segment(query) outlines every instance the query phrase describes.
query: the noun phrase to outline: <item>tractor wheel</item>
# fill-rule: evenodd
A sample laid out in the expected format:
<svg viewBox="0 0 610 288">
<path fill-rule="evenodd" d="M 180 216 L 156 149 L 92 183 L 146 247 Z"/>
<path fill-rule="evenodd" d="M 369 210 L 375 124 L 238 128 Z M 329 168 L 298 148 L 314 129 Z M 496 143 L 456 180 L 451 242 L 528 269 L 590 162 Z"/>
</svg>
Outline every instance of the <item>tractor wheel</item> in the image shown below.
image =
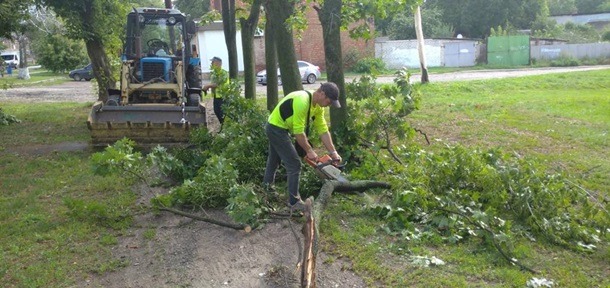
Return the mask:
<svg viewBox="0 0 610 288">
<path fill-rule="evenodd" d="M 192 93 L 188 95 L 188 99 L 186 105 L 187 106 L 189 106 L 194 107 L 199 106 L 200 100 L 200 95 L 196 93 Z"/>
<path fill-rule="evenodd" d="M 192 88 L 200 88 L 202 87 L 201 80 L 201 67 L 198 65 L 189 65 L 187 72 L 186 78 L 189 87 Z"/>
<path fill-rule="evenodd" d="M 118 95 L 109 95 L 107 102 L 106 100 L 106 105 L 109 106 L 119 106 L 119 102 L 120 96 Z"/>
</svg>

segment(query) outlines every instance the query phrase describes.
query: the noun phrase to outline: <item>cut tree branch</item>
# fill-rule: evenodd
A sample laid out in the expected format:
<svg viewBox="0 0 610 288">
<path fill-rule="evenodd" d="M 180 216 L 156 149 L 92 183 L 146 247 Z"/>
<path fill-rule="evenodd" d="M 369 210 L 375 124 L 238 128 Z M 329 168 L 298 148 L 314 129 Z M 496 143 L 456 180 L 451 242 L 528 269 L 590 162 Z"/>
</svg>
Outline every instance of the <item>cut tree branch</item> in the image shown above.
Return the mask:
<svg viewBox="0 0 610 288">
<path fill-rule="evenodd" d="M 363 181 L 343 182 L 327 180 L 323 185 L 320 191 L 318 199 L 314 202 L 313 196 L 305 200 L 305 207 L 304 216 L 306 220 L 303 228 L 304 240 L 303 256 L 301 268 L 301 287 L 315 287 L 315 265 L 318 252 L 318 238 L 319 232 L 317 223 L 320 223 L 322 214 L 331 196 L 334 191 L 349 194 L 355 194 L 358 192 L 363 192 L 369 189 L 380 188 L 386 189 L 391 188 L 390 184 L 385 182 L 371 181 Z"/>
<path fill-rule="evenodd" d="M 162 206 L 158 208 L 159 210 L 166 211 L 193 219 L 206 222 L 220 226 L 230 228 L 237 230 L 242 230 L 248 233 L 252 230 L 250 226 L 245 224 L 238 224 L 230 223 L 222 221 L 193 214 L 188 213 L 177 209 Z"/>
</svg>

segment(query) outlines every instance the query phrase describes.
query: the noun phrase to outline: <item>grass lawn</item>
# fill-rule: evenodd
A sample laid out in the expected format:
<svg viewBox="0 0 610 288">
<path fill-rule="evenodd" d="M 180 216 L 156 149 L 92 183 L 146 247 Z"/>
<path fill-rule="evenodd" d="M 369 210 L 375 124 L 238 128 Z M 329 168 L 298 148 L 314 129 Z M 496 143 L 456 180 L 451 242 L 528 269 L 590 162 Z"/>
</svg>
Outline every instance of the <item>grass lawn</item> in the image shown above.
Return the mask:
<svg viewBox="0 0 610 288">
<path fill-rule="evenodd" d="M 46 70 L 40 69 L 30 69 L 29 71 L 31 79 L 26 80 L 18 79 L 18 69 L 14 69 L 12 76 L 5 75 L 4 77 L 0 77 L 0 89 L 4 89 L 12 87 L 37 86 L 43 86 L 62 83 L 71 80 L 66 73 L 54 73 Z"/>
<path fill-rule="evenodd" d="M 21 119 L 21 123 L 0 127 L 0 282 L 6 287 L 72 287 L 92 273 L 102 273 L 129 265 L 111 258 L 110 251 L 138 209 L 130 183 L 118 183 L 112 179 L 93 175 L 90 165 L 91 151 L 69 152 L 55 152 L 42 155 L 22 155 L 9 152 L 14 147 L 88 140 L 88 131 L 84 123 L 91 104 L 75 103 L 28 104 L 0 103 L 4 111 Z M 433 83 L 422 87 L 422 108 L 412 114 L 412 125 L 426 131 L 433 144 L 422 148 L 433 151 L 453 142 L 469 147 L 497 148 L 546 161 L 550 169 L 570 174 L 576 183 L 591 192 L 595 198 L 610 197 L 610 146 L 610 70 L 495 80 L 448 83 Z M 379 230 L 383 222 L 362 213 L 357 201 L 344 197 L 335 197 L 320 228 L 324 236 L 321 245 L 331 256 L 328 261 L 349 256 L 353 264 L 349 267 L 364 278 L 369 287 L 525 287 L 526 281 L 534 277 L 552 280 L 559 287 L 610 287 L 610 249 L 606 244 L 589 254 L 575 252 L 551 245 L 542 239 L 537 242 L 518 240 L 514 249 L 520 260 L 537 270 L 539 274 L 531 274 L 508 264 L 493 249 L 485 248 L 474 240 L 457 245 L 442 243 L 412 242 L 399 235 L 391 236 Z M 414 255 L 439 257 L 447 265 L 425 268 L 413 265 L 409 258 Z"/>
<path fill-rule="evenodd" d="M 471 148 L 497 148 L 546 163 L 549 170 L 567 174 L 574 183 L 586 189 L 596 201 L 609 210 L 610 186 L 610 69 L 601 71 L 570 73 L 507 79 L 445 83 L 432 83 L 421 87 L 422 96 L 421 109 L 412 113 L 412 126 L 422 129 L 432 141 L 428 147 L 421 136 L 417 141 L 427 151 L 440 151 L 447 145 L 459 144 Z M 543 239 L 533 242 L 524 239 L 518 240 L 513 250 L 522 262 L 536 270 L 539 274 L 532 274 L 509 264 L 492 248 L 486 248 L 475 240 L 456 245 L 431 241 L 408 241 L 405 236 L 380 233 L 384 221 L 376 221 L 365 215 L 358 204 L 362 199 L 347 200 L 339 197 L 338 207 L 329 210 L 321 229 L 326 236 L 324 247 L 338 257 L 348 256 L 354 263 L 352 269 L 364 276 L 370 287 L 525 287 L 526 282 L 534 277 L 552 280 L 557 287 L 610 287 L 610 248 L 606 243 L 591 254 L 574 252 L 550 244 Z M 438 257 L 447 263 L 443 266 L 424 268 L 413 265 L 411 256 Z M 610 236 L 607 232 L 604 240 L 608 243 Z"/>
</svg>

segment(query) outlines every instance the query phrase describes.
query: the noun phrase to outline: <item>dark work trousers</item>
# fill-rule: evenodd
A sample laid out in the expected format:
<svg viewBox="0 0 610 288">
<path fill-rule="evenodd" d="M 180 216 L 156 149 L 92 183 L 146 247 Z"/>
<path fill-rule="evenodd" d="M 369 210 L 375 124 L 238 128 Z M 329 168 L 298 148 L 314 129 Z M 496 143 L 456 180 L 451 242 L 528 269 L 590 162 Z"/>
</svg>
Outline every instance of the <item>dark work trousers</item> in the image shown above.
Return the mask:
<svg viewBox="0 0 610 288">
<path fill-rule="evenodd" d="M 276 172 L 280 165 L 280 161 L 283 162 L 287 173 L 288 190 L 291 205 L 295 204 L 300 196 L 299 196 L 299 181 L 301 166 L 301 162 L 293 144 L 293 139 L 288 130 L 266 123 L 266 132 L 269 142 L 269 151 L 264 178 L 264 182 L 271 185 L 274 184 Z"/>
<path fill-rule="evenodd" d="M 224 115 L 222 110 L 223 100 L 222 98 L 214 98 L 213 104 L 214 110 L 215 115 L 216 115 L 221 125 L 223 124 L 224 120 Z"/>
</svg>

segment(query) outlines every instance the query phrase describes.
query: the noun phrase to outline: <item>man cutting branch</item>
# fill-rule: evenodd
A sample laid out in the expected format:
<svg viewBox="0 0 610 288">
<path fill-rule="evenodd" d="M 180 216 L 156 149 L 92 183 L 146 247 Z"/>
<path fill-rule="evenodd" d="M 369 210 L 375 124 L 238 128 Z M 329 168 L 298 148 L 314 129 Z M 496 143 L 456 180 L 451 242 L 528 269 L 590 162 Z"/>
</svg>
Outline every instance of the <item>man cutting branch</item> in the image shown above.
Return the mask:
<svg viewBox="0 0 610 288">
<path fill-rule="evenodd" d="M 299 192 L 299 183 L 301 163 L 299 158 L 306 157 L 315 162 L 319 157 L 310 144 L 307 136 L 310 125 L 316 131 L 332 159 L 340 162 L 341 158 L 334 146 L 324 115 L 324 107 L 332 106 L 336 108 L 342 107 L 338 101 L 339 91 L 335 83 L 328 82 L 323 84 L 314 92 L 303 90 L 291 92 L 281 99 L 270 115 L 266 127 L 266 134 L 269 140 L 269 153 L 263 182 L 268 187 L 273 187 L 276 172 L 279 167 L 280 162 L 283 162 L 286 169 L 289 195 L 289 207 L 294 210 L 303 210 L 303 204 Z M 292 134 L 296 137 L 296 144 L 293 144 Z"/>
</svg>

